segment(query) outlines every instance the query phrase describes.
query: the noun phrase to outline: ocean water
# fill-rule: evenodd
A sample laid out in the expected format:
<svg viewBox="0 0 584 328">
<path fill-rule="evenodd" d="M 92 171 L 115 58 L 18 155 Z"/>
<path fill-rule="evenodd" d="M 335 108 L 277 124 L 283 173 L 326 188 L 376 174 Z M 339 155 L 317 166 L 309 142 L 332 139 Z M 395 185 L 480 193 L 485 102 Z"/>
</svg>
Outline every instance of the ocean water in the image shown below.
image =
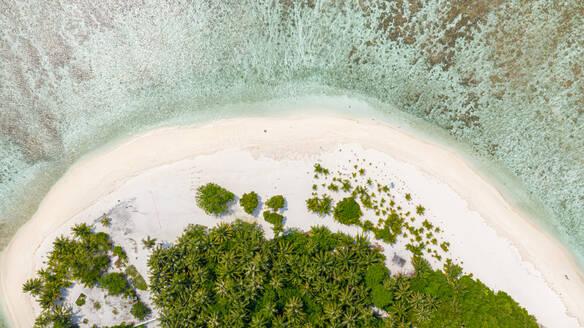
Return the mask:
<svg viewBox="0 0 584 328">
<path fill-rule="evenodd" d="M 119 139 L 154 127 L 204 122 L 220 118 L 256 115 L 269 115 L 300 110 L 300 104 L 319 104 L 348 115 L 367 116 L 405 124 L 431 136 L 439 135 L 469 156 L 523 209 L 537 213 L 536 220 L 554 234 L 583 262 L 584 256 L 584 47 L 583 1 L 532 1 L 476 0 L 460 1 L 402 0 L 388 1 L 198 0 L 164 1 L 142 0 L 72 1 L 65 0 L 31 1 L 4 0 L 0 2 L 0 246 L 4 247 L 19 226 L 29 218 L 46 192 L 73 162 L 88 152 Z"/>
</svg>

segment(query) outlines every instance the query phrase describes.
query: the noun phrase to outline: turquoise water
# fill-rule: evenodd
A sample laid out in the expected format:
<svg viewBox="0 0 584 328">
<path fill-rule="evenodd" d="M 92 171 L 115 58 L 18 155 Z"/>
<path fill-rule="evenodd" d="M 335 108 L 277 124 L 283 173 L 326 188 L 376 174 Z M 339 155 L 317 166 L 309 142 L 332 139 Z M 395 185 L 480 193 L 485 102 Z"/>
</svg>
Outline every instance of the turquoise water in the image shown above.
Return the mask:
<svg viewBox="0 0 584 328">
<path fill-rule="evenodd" d="M 429 135 L 446 134 L 486 170 L 509 195 L 524 208 L 538 213 L 539 222 L 557 236 L 581 261 L 584 257 L 584 50 L 583 5 L 581 1 L 452 1 L 298 1 L 287 0 L 275 1 L 129 1 L 4 1 L 0 2 L 0 245 L 5 245 L 13 233 L 31 215 L 47 190 L 75 160 L 88 152 L 120 138 L 158 126 L 203 122 L 219 118 L 274 114 L 299 108 L 289 103 L 335 103 L 331 107 L 350 115 L 373 115 L 386 121 L 423 122 L 410 125 Z M 360 111 L 368 106 L 344 106 L 355 99 L 370 104 L 374 111 Z"/>
</svg>

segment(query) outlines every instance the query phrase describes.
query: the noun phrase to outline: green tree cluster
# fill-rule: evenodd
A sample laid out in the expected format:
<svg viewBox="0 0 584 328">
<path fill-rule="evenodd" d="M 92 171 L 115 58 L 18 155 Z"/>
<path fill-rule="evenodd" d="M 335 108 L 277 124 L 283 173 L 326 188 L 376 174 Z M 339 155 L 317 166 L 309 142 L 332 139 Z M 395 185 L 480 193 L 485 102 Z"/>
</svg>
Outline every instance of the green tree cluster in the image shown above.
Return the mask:
<svg viewBox="0 0 584 328">
<path fill-rule="evenodd" d="M 72 308 L 64 305 L 57 305 L 47 310 L 44 310 L 35 320 L 34 327 L 37 328 L 77 328 L 80 326 L 74 322 L 73 313 Z"/>
<path fill-rule="evenodd" d="M 463 275 L 460 267 L 448 261 L 443 270 L 432 270 L 426 261 L 420 257 L 413 259 L 416 270 L 414 276 L 392 276 L 383 263 L 384 257 L 361 236 L 354 238 L 316 226 L 308 233 L 293 231 L 271 240 L 266 240 L 259 226 L 238 221 L 232 224 L 221 224 L 209 230 L 201 226 L 190 225 L 172 248 L 156 248 L 148 262 L 154 303 L 160 309 L 160 323 L 162 327 L 328 327 L 495 327 L 538 327 L 533 317 L 503 292 L 496 293 L 469 275 Z M 377 316 L 373 306 L 389 314 L 385 317 Z"/>
<path fill-rule="evenodd" d="M 94 233 L 89 225 L 83 223 L 75 225 L 72 229 L 74 238 L 59 236 L 53 243 L 53 248 L 47 257 L 46 266 L 37 272 L 37 277 L 30 279 L 23 284 L 23 291 L 29 293 L 35 297 L 43 310 L 38 319 L 38 327 L 43 327 L 51 325 L 65 325 L 69 311 L 61 305 L 60 300 L 63 290 L 71 286 L 73 280 L 87 287 L 92 287 L 97 281 L 102 273 L 106 271 L 110 264 L 110 260 L 106 252 L 111 249 L 112 245 L 108 234 L 102 232 Z"/>
<path fill-rule="evenodd" d="M 306 200 L 307 209 L 312 212 L 322 216 L 330 214 L 332 201 L 332 198 L 327 195 L 323 195 L 322 197 L 315 196 Z"/>
<path fill-rule="evenodd" d="M 124 274 L 115 272 L 111 273 L 104 273 L 100 279 L 99 278 L 99 283 L 102 287 L 108 291 L 109 295 L 114 295 L 127 294 L 131 292 L 131 288 Z"/>
<path fill-rule="evenodd" d="M 362 278 L 370 265 L 383 262 L 383 255 L 376 251 L 362 238 L 357 240 L 342 234 L 335 234 L 323 228 L 314 228 L 310 234 L 293 232 L 271 240 L 266 240 L 259 226 L 241 222 L 222 224 L 208 231 L 203 226 L 189 226 L 173 247 L 165 249 L 158 247 L 148 261 L 154 302 L 160 310 L 160 323 L 162 327 L 260 327 L 321 327 L 342 326 L 377 327 L 382 321 L 366 303 L 368 292 Z"/>
<path fill-rule="evenodd" d="M 196 201 L 198 206 L 202 209 L 208 214 L 218 215 L 223 213 L 227 210 L 229 202 L 233 201 L 235 197 L 233 193 L 214 183 L 208 183 L 198 188 L 196 194 Z"/>
<path fill-rule="evenodd" d="M 35 322 L 35 327 L 61 327 L 66 328 L 79 327 L 75 322 L 72 310 L 69 306 L 63 304 L 63 292 L 75 282 L 79 283 L 87 287 L 92 287 L 97 283 L 107 290 L 111 296 L 122 294 L 129 296 L 132 290 L 125 276 L 120 273 L 107 273 L 110 264 L 110 260 L 107 254 L 112 248 L 115 255 L 121 258 L 127 256 L 121 247 L 113 245 L 108 234 L 102 232 L 94 233 L 91 227 L 84 223 L 75 225 L 72 229 L 74 238 L 63 236 L 57 237 L 53 243 L 53 248 L 47 257 L 46 265 L 37 272 L 37 276 L 26 281 L 23 285 L 23 291 L 35 297 L 43 310 Z M 75 301 L 78 306 L 84 305 L 87 297 L 83 294 Z M 95 309 L 102 307 L 98 302 L 94 302 Z"/>
<path fill-rule="evenodd" d="M 246 213 L 251 215 L 259 205 L 259 197 L 257 193 L 253 191 L 251 191 L 251 192 L 243 194 L 243 195 L 240 199 L 239 203 Z"/>
<path fill-rule="evenodd" d="M 285 207 L 285 200 L 283 196 L 281 195 L 277 195 L 272 197 L 266 201 L 266 206 L 273 210 L 275 212 Z"/>
</svg>

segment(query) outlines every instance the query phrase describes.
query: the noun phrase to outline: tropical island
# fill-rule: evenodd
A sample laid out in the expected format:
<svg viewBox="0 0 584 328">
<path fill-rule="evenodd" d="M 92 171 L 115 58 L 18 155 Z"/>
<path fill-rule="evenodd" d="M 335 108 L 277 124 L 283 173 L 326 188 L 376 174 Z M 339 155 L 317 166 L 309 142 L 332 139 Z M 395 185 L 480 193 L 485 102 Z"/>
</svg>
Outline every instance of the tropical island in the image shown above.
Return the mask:
<svg viewBox="0 0 584 328">
<path fill-rule="evenodd" d="M 389 192 L 391 188 L 366 176 L 366 169 L 354 164 L 354 172 L 333 174 L 318 163 L 314 165 L 314 179 L 330 192 L 348 194 L 335 204 L 329 195 L 318 196 L 319 185 L 313 184 L 312 198 L 306 200 L 307 209 L 322 216 L 332 214 L 335 220 L 344 225 L 356 225 L 387 245 L 395 244 L 398 238 L 410 237 L 406 247 L 411 253 L 411 260 L 414 270 L 409 274 L 392 274 L 384 264 L 383 245 L 371 243 L 366 235 L 351 236 L 332 232 L 324 226 L 314 226 L 308 231 L 284 228 L 285 196 L 274 195 L 265 202 L 262 214 L 264 221 L 271 224 L 274 238 L 265 239 L 262 226 L 237 220 L 233 223 L 223 223 L 211 228 L 191 224 L 172 246 L 156 245 L 148 260 L 149 280 L 148 296 L 158 312 L 157 319 L 161 327 L 409 327 L 538 327 L 535 318 L 504 292 L 495 292 L 470 275 L 464 275 L 462 268 L 448 259 L 442 269 L 434 270 L 424 257 L 425 251 L 439 261 L 443 259 L 436 249 L 429 248 L 438 244 L 435 234 L 441 231 L 426 219 L 416 228 L 414 214 L 403 210 L 395 201 L 396 193 Z M 73 238 L 62 236 L 55 240 L 46 266 L 37 272 L 38 277 L 26 280 L 22 290 L 34 296 L 43 310 L 35 322 L 35 327 L 79 327 L 80 323 L 93 327 L 98 326 L 86 318 L 74 320 L 74 308 L 66 303 L 63 293 L 75 282 L 89 290 L 96 286 L 107 292 L 107 296 L 116 296 L 130 300 L 130 312 L 140 323 L 152 312 L 138 297 L 135 290 L 147 290 L 145 281 L 133 265 L 127 265 L 128 257 L 122 247 L 116 246 L 105 231 L 96 233 L 86 224 L 77 224 L 72 229 Z M 234 193 L 214 183 L 208 183 L 197 188 L 196 203 L 207 214 L 218 217 L 227 212 L 235 197 Z M 238 203 L 246 213 L 252 215 L 259 208 L 259 195 L 253 191 L 242 195 Z M 374 213 L 378 218 L 362 222 L 362 207 Z M 86 294 L 82 292 L 74 303 L 79 308 L 86 304 Z M 150 238 L 142 241 L 145 247 L 152 248 L 156 240 Z M 103 216 L 100 223 L 107 228 L 113 219 Z M 123 322 L 112 327 L 133 327 L 136 322 Z M 425 210 L 422 205 L 417 205 L 415 215 L 422 216 Z M 441 242 L 440 248 L 447 253 L 449 242 Z M 413 201 L 410 193 L 403 198 L 408 202 Z M 351 186 L 364 181 L 365 185 Z M 100 302 L 93 301 L 94 309 Z"/>
<path fill-rule="evenodd" d="M 79 169 L 93 174 L 76 175 L 76 168 L 63 183 L 54 187 L 57 198 L 49 197 L 51 212 L 41 207 L 38 213 L 62 213 L 62 221 L 36 220 L 36 226 L 25 226 L 29 241 L 16 237 L 2 260 L 2 291 L 14 296 L 8 305 L 23 304 L 9 314 L 18 317 L 18 326 L 57 327 L 128 327 L 142 324 L 149 327 L 211 327 L 215 326 L 262 327 L 437 327 L 536 327 L 554 322 L 576 322 L 556 307 L 561 300 L 542 278 L 523 268 L 521 257 L 515 257 L 516 238 L 513 245 L 483 222 L 498 226 L 480 206 L 477 217 L 450 187 L 411 165 L 415 161 L 399 162 L 393 156 L 409 157 L 395 149 L 389 151 L 362 139 L 359 144 L 338 138 L 327 144 L 314 137 L 286 144 L 286 127 L 270 120 L 270 126 L 278 126 L 282 133 L 268 136 L 264 129 L 246 135 L 271 139 L 261 150 L 252 147 L 210 151 L 204 147 L 194 152 L 176 147 L 177 158 L 158 152 L 132 152 L 133 147 L 141 150 L 141 139 L 99 156 Z M 135 164 L 152 166 L 134 172 L 99 170 L 128 155 Z M 481 200 L 493 213 L 503 213 L 482 184 Z M 6 265 L 26 252 L 33 259 L 31 269 Z M 436 151 L 431 158 L 437 171 L 449 172 L 437 159 L 446 157 Z M 521 225 L 521 232 L 545 244 L 529 225 Z M 70 193 L 81 180 L 93 193 Z M 473 177 L 449 161 L 475 190 Z M 73 207 L 57 206 L 66 194 L 68 204 L 81 204 L 68 213 L 62 211 Z M 148 140 L 142 145 L 156 150 L 166 143 Z M 164 164 L 137 154 L 155 154 L 171 164 Z M 385 131 L 367 123 L 362 129 L 373 134 Z M 577 274 L 569 273 L 574 289 L 571 295 L 578 291 Z M 300 120 L 299 127 L 311 129 L 311 120 Z M 191 140 L 211 140 L 194 133 Z M 35 237 L 33 229 L 47 229 Z M 6 281 L 21 282 L 12 288 Z M 508 222 L 520 222 L 505 214 Z M 255 146 L 259 141 L 241 140 Z M 22 278 L 10 279 L 12 271 Z M 313 122 L 320 132 L 324 125 Z M 359 126 L 351 126 L 351 131 L 359 131 Z M 474 199 L 463 196 L 475 206 Z"/>
</svg>

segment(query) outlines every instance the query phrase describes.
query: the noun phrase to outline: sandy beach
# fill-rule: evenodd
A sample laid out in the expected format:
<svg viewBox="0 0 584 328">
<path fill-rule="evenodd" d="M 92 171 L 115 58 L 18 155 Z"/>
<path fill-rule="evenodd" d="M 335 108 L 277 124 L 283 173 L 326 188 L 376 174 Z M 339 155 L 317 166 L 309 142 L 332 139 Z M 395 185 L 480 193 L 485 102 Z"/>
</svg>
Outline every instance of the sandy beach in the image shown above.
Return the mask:
<svg viewBox="0 0 584 328">
<path fill-rule="evenodd" d="M 505 291 L 523 306 L 545 327 L 584 327 L 584 276 L 570 254 L 551 236 L 534 225 L 506 202 L 499 192 L 452 150 L 376 121 L 323 116 L 288 118 L 249 118 L 218 121 L 201 126 L 159 129 L 136 137 L 81 159 L 57 182 L 43 200 L 34 216 L 18 231 L 1 255 L 0 270 L 0 287 L 6 313 L 14 327 L 31 327 L 39 310 L 31 297 L 20 292 L 22 284 L 38 270 L 55 237 L 68 231 L 71 226 L 80 222 L 92 223 L 103 213 L 111 214 L 114 220 L 110 233 L 126 249 L 132 249 L 136 268 L 145 275 L 147 253 L 134 243 L 148 234 L 162 241 L 173 242 L 189 222 L 213 226 L 218 220 L 205 214 L 194 204 L 194 190 L 198 186 L 212 180 L 239 195 L 254 189 L 264 198 L 277 193 L 287 197 L 286 225 L 303 229 L 319 224 L 352 234 L 358 233 L 357 228 L 343 226 L 328 218 L 322 218 L 307 212 L 304 201 L 310 196 L 312 182 L 312 166 L 317 161 L 330 168 L 342 170 L 348 161 L 363 158 L 373 163 L 371 171 L 378 179 L 395 183 L 397 192 L 408 192 L 428 210 L 428 219 L 442 228 L 451 246 L 448 256 L 461 263 L 464 269 L 493 289 Z M 392 271 L 408 270 L 408 266 L 397 267 L 390 262 L 393 256 L 408 256 L 402 245 L 384 248 Z M 242 219 L 255 221 L 235 205 L 233 210 L 224 220 Z M 121 318 L 111 317 L 112 322 Z"/>
</svg>

